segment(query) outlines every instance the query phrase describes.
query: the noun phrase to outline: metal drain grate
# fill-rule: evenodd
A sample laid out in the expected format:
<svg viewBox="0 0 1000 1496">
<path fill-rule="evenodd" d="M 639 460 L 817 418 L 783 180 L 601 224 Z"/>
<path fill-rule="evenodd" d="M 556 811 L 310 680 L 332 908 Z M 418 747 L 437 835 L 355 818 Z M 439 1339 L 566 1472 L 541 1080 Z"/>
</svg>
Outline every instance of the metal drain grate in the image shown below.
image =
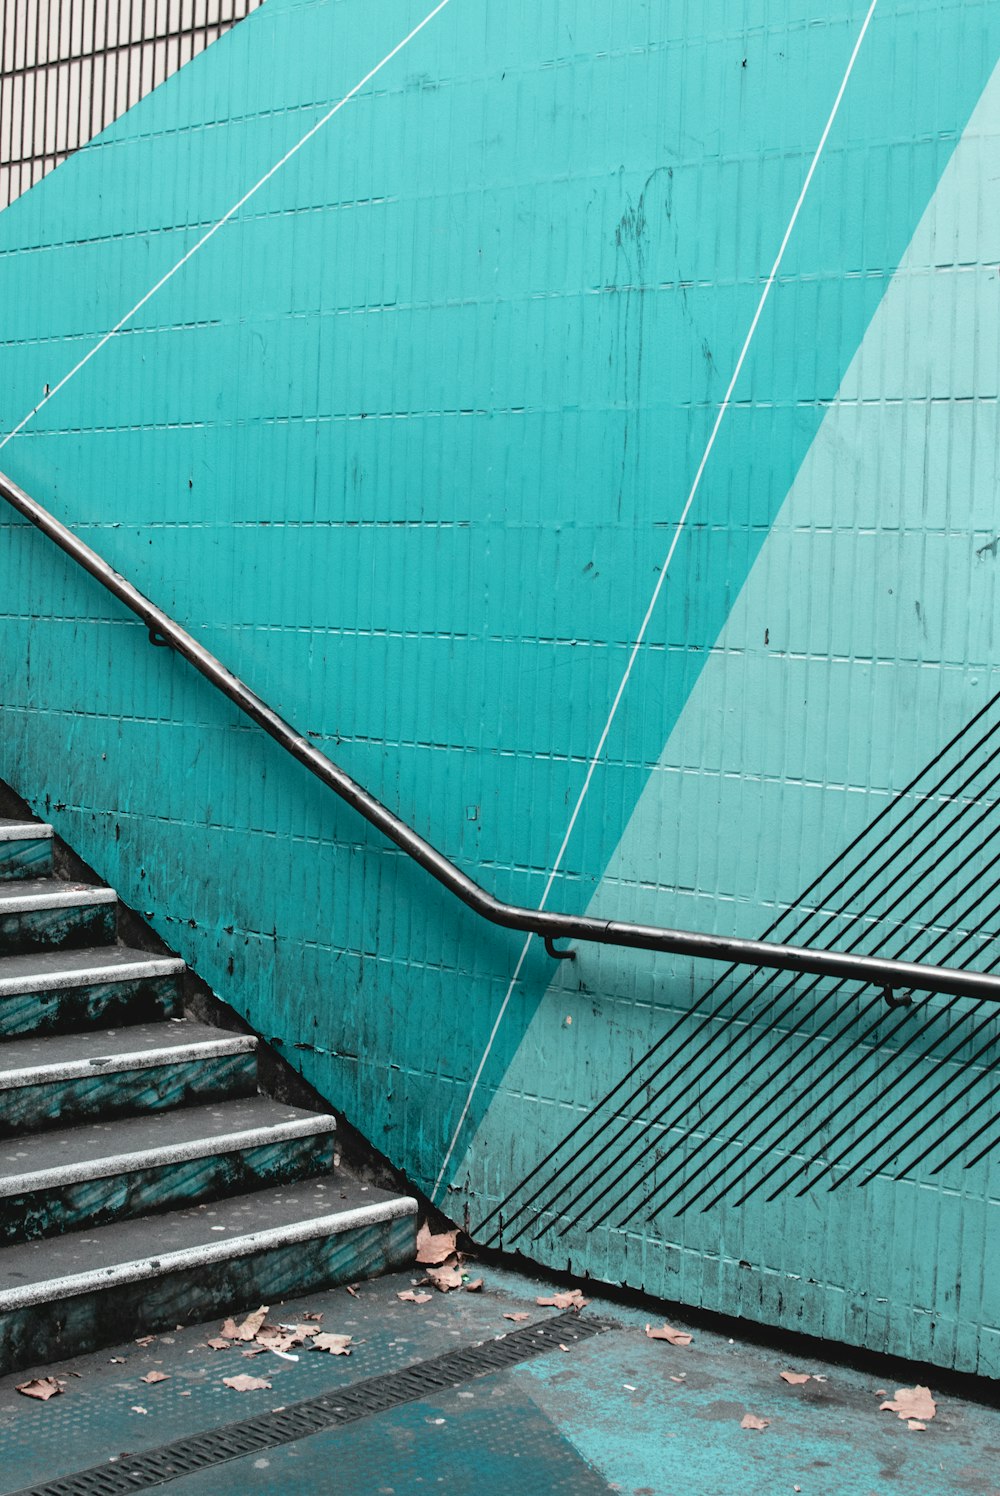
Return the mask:
<svg viewBox="0 0 1000 1496">
<path fill-rule="evenodd" d="M 567 1313 L 537 1325 L 521 1328 L 491 1341 L 455 1351 L 285 1407 L 282 1411 L 237 1422 L 139 1454 L 15 1492 L 11 1496 L 126 1496 L 224 1463 L 303 1438 L 338 1425 L 349 1423 L 460 1385 L 476 1377 L 506 1369 L 538 1355 L 583 1341 L 615 1327 L 610 1321 Z"/>
</svg>

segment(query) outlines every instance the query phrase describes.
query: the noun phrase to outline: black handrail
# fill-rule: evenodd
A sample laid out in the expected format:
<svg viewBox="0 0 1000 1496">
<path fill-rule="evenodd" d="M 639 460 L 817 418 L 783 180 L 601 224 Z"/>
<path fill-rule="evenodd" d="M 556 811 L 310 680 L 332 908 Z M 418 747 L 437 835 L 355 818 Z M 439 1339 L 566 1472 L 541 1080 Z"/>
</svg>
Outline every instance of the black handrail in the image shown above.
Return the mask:
<svg viewBox="0 0 1000 1496">
<path fill-rule="evenodd" d="M 680 954 L 708 960 L 852 980 L 882 988 L 891 1003 L 893 990 L 906 988 L 1000 1002 L 1000 977 L 985 973 L 664 928 L 562 914 L 505 903 L 494 898 L 303 737 L 198 642 L 4 474 L 0 473 L 0 495 L 144 622 L 152 643 L 171 647 L 306 768 L 473 911 L 498 926 L 540 935 L 551 956 L 570 956 L 553 945 L 557 938 Z"/>
</svg>

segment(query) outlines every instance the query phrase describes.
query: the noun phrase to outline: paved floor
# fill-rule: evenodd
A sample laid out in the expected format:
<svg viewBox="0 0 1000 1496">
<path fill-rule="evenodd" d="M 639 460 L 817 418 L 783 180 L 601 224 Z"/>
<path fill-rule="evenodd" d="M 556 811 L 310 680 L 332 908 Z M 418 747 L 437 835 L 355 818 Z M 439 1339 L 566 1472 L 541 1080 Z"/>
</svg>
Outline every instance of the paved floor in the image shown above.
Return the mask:
<svg viewBox="0 0 1000 1496">
<path fill-rule="evenodd" d="M 402 1391 L 401 1369 L 513 1333 L 559 1315 L 535 1304 L 553 1288 L 508 1272 L 485 1270 L 482 1291 L 437 1293 L 426 1304 L 399 1301 L 398 1292 L 410 1290 L 421 1270 L 272 1306 L 269 1320 L 297 1325 L 307 1313 L 322 1313 L 322 1330 L 353 1337 L 350 1356 L 295 1349 L 296 1360 L 266 1352 L 244 1359 L 238 1346 L 213 1351 L 218 1322 L 155 1337 L 147 1346 L 133 1344 L 0 1380 L 0 1491 L 5 1496 L 97 1468 L 86 1489 L 97 1496 L 115 1489 L 113 1477 L 129 1468 L 130 1457 L 328 1395 L 326 1406 L 348 1395 L 348 1389 L 371 1378 L 383 1408 L 307 1436 L 245 1452 L 238 1434 L 231 1458 L 141 1487 L 179 1495 L 228 1496 L 228 1493 L 336 1493 L 336 1496 L 406 1496 L 406 1492 L 446 1491 L 448 1496 L 589 1496 L 589 1492 L 629 1492 L 629 1496 L 1000 1496 L 1000 1410 L 936 1392 L 937 1414 L 922 1432 L 878 1407 L 897 1386 L 864 1372 L 800 1359 L 695 1328 L 690 1346 L 647 1339 L 644 1323 L 662 1323 L 654 1309 L 634 1310 L 595 1299 L 583 1310 L 584 1319 L 600 1318 L 604 1328 L 478 1375 L 468 1368 L 454 1374 L 455 1386 Z M 45 1402 L 27 1400 L 14 1387 L 34 1374 L 62 1379 L 63 1391 Z M 227 1388 L 223 1380 L 243 1373 L 270 1382 L 269 1388 L 242 1392 Z M 787 1384 L 781 1371 L 810 1373 L 810 1381 Z M 746 1414 L 768 1422 L 763 1430 L 740 1427 Z M 147 1383 L 141 1379 L 159 1371 L 166 1380 Z"/>
</svg>

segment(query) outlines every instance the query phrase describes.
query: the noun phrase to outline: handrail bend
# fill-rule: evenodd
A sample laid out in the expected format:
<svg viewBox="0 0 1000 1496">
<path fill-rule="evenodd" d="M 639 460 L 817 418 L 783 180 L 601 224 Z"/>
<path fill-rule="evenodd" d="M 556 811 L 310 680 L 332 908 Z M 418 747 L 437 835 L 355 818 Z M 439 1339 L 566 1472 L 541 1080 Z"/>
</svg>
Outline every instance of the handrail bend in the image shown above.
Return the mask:
<svg viewBox="0 0 1000 1496">
<path fill-rule="evenodd" d="M 569 915 L 510 904 L 496 899 L 317 749 L 180 626 L 112 568 L 102 558 L 4 474 L 0 473 L 0 496 L 124 604 L 147 626 L 151 643 L 170 646 L 291 755 L 474 912 L 497 926 L 540 935 L 553 957 L 573 954 L 555 950 L 554 940 L 565 939 L 685 955 L 701 959 L 857 981 L 883 988 L 890 1003 L 893 990 L 905 988 L 1000 1002 L 1000 975 L 681 930 Z"/>
</svg>

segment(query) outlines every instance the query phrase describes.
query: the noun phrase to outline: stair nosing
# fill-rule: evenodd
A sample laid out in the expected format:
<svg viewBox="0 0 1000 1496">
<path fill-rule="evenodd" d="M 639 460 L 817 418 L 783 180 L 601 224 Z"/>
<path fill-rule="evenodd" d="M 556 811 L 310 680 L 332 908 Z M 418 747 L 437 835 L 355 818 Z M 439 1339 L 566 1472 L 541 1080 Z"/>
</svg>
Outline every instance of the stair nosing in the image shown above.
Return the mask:
<svg viewBox="0 0 1000 1496">
<path fill-rule="evenodd" d="M 112 1054 L 106 1057 L 57 1062 L 12 1070 L 0 1070 L 0 1092 L 60 1081 L 84 1078 L 96 1075 L 120 1074 L 126 1070 L 155 1068 L 168 1063 L 184 1063 L 193 1059 L 219 1057 L 234 1054 L 254 1052 L 259 1044 L 256 1035 L 232 1035 L 213 1040 L 193 1040 L 187 1044 Z M 2 1065 L 2 1046 L 0 1046 L 0 1065 Z"/>
<path fill-rule="evenodd" d="M 0 1291 L 0 1313 L 49 1301 L 56 1297 L 64 1299 L 147 1278 L 163 1277 L 172 1272 L 206 1265 L 284 1245 L 292 1245 L 323 1235 L 339 1235 L 349 1230 L 415 1215 L 418 1209 L 416 1198 L 403 1195 L 392 1199 L 304 1220 L 243 1235 L 227 1237 L 225 1241 L 211 1242 L 117 1265 Z"/>
<path fill-rule="evenodd" d="M 53 839 L 53 829 L 49 824 L 16 821 L 8 825 L 0 825 L 0 842 L 8 842 Z"/>
<path fill-rule="evenodd" d="M 54 879 L 52 891 L 43 893 L 25 894 L 17 888 L 17 880 L 5 880 L 0 886 L 0 915 L 63 908 L 78 908 L 98 906 L 117 902 L 117 893 L 109 887 L 74 884 L 64 884 Z"/>
<path fill-rule="evenodd" d="M 185 970 L 186 964 L 182 958 L 151 955 L 139 959 L 124 960 L 104 965 L 59 971 L 38 970 L 15 977 L 5 977 L 2 973 L 2 961 L 0 961 L 0 998 L 34 992 L 64 990 L 87 985 L 93 982 L 105 984 L 134 978 L 173 975 Z M 69 951 L 62 953 L 68 957 L 83 956 L 86 951 Z"/>
<path fill-rule="evenodd" d="M 94 1180 L 187 1161 L 220 1153 L 230 1153 L 312 1135 L 326 1135 L 336 1132 L 336 1118 L 329 1114 L 317 1113 L 309 1116 L 161 1146 L 90 1159 L 82 1162 L 0 1177 L 0 1200 L 21 1194 L 60 1188 Z"/>
</svg>

